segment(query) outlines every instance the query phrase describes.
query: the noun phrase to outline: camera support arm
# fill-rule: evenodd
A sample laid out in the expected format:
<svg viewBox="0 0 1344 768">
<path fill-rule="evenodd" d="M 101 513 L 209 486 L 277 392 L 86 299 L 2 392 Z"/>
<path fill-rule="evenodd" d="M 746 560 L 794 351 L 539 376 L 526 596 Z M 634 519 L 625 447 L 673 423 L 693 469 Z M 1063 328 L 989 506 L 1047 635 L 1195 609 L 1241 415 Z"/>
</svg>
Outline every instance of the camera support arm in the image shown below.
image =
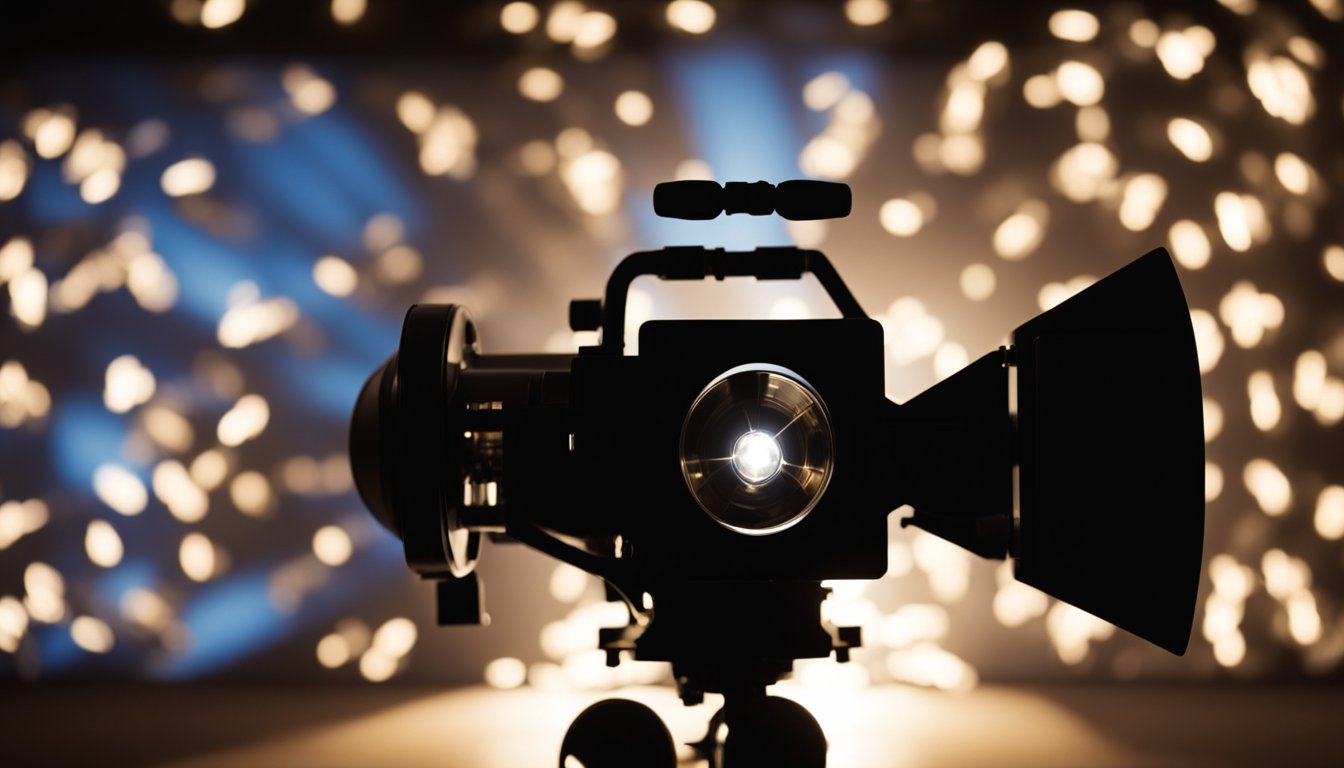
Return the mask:
<svg viewBox="0 0 1344 768">
<path fill-rule="evenodd" d="M 695 246 L 679 246 L 635 253 L 627 257 L 618 265 L 609 278 L 603 300 L 589 299 L 573 300 L 570 305 L 569 318 L 571 329 L 575 331 L 604 330 L 599 347 L 585 349 L 619 356 L 623 351 L 627 295 L 634 280 L 640 276 L 651 275 L 663 280 L 702 280 L 711 276 L 718 280 L 728 277 L 754 277 L 759 280 L 798 280 L 806 273 L 814 274 L 844 318 L 867 318 L 866 314 L 825 255 L 819 251 L 789 247 L 769 247 L 741 252 Z"/>
</svg>

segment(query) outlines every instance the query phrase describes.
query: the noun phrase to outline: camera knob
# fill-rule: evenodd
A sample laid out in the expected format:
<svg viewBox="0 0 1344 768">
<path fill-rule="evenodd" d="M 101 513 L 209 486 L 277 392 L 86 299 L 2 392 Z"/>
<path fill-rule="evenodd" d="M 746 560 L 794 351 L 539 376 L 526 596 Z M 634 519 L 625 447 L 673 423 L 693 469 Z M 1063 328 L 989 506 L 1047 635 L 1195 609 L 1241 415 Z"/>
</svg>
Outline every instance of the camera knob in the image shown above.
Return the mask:
<svg viewBox="0 0 1344 768">
<path fill-rule="evenodd" d="M 598 299 L 575 299 L 570 302 L 569 311 L 569 323 L 571 330 L 576 332 L 585 331 L 597 331 L 602 327 L 603 317 L 602 301 Z"/>
</svg>

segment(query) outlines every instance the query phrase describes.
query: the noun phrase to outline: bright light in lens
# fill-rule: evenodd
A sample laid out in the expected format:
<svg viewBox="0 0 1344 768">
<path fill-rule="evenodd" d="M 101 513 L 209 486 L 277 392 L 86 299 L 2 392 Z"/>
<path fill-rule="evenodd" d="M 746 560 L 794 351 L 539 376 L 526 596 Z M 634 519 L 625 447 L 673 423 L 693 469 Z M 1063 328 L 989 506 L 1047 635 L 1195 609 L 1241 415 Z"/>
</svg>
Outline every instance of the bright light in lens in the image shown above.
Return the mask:
<svg viewBox="0 0 1344 768">
<path fill-rule="evenodd" d="M 773 436 L 761 431 L 752 431 L 742 435 L 735 443 L 732 455 L 732 462 L 734 469 L 742 479 L 754 485 L 765 483 L 777 474 L 782 464 L 782 457 L 779 444 Z"/>
</svg>

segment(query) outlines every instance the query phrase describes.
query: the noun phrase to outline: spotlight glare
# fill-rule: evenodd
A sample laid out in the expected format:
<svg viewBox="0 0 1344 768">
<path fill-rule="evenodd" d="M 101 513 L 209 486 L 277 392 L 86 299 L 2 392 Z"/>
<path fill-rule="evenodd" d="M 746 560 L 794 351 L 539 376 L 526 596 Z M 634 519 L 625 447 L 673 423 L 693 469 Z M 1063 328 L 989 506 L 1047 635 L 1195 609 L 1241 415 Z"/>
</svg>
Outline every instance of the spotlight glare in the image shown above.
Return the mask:
<svg viewBox="0 0 1344 768">
<path fill-rule="evenodd" d="M 782 465 L 782 457 L 779 444 L 773 436 L 761 431 L 753 430 L 742 435 L 735 443 L 732 455 L 732 464 L 734 469 L 743 480 L 752 485 L 760 485 L 770 481 L 779 471 Z"/>
</svg>

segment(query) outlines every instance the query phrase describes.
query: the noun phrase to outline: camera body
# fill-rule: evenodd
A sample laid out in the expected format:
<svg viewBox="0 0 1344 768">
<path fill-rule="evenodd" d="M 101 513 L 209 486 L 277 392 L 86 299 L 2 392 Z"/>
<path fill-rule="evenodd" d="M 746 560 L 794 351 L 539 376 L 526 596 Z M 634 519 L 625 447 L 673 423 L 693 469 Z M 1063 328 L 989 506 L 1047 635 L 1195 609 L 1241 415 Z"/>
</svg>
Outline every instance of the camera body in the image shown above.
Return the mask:
<svg viewBox="0 0 1344 768">
<path fill-rule="evenodd" d="M 880 436 L 870 415 L 884 404 L 882 328 L 875 320 L 855 319 L 772 321 L 651 321 L 641 326 L 638 356 L 579 355 L 573 362 L 575 450 L 580 476 L 597 486 L 594 493 L 578 495 L 602 511 L 606 523 L 629 544 L 635 569 L 650 582 L 856 579 L 881 577 L 886 570 L 886 510 L 868 492 L 878 471 Z M 732 368 L 769 364 L 797 373 L 812 386 L 829 411 L 835 439 L 834 468 L 830 481 L 815 507 L 794 526 L 768 535 L 746 535 L 724 526 L 699 507 L 679 468 L 679 435 L 696 399 L 713 379 Z"/>
</svg>

